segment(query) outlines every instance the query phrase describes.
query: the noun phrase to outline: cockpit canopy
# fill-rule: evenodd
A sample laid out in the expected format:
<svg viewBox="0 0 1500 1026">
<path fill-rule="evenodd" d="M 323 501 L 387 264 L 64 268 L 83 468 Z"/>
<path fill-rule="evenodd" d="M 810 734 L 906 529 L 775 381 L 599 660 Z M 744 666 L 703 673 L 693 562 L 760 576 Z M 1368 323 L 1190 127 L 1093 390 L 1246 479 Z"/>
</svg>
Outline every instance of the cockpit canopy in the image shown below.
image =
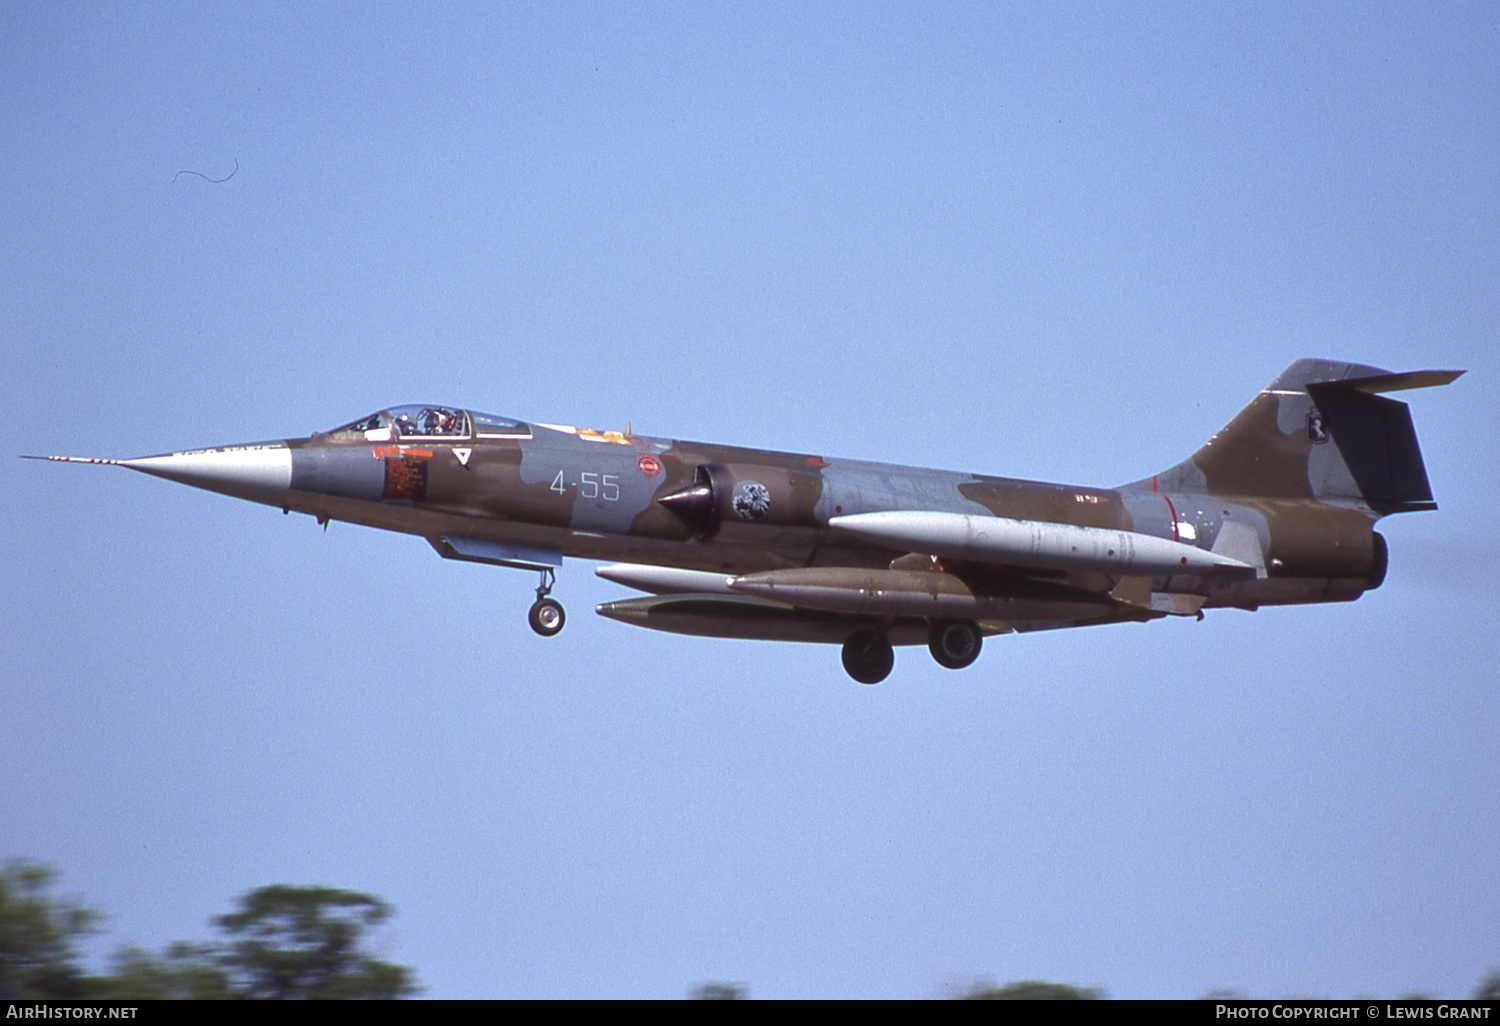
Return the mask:
<svg viewBox="0 0 1500 1026">
<path fill-rule="evenodd" d="M 334 440 L 393 441 L 410 438 L 464 439 L 471 437 L 528 437 L 532 432 L 527 424 L 505 417 L 447 406 L 424 404 L 409 404 L 382 411 L 332 430 L 327 435 Z"/>
</svg>

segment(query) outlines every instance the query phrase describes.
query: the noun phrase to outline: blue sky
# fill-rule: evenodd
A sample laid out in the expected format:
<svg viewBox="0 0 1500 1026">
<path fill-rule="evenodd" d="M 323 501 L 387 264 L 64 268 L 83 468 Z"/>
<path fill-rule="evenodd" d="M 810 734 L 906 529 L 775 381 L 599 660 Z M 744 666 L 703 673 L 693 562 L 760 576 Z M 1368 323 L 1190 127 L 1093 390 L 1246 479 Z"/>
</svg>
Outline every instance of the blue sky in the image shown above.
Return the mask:
<svg viewBox="0 0 1500 1026">
<path fill-rule="evenodd" d="M 105 944 L 199 938 L 236 893 L 279 880 L 367 889 L 399 909 L 381 950 L 416 969 L 432 997 L 680 996 L 702 980 L 744 980 L 755 997 L 929 997 L 974 979 L 1059 979 L 1124 996 L 1466 994 L 1500 959 L 1497 629 L 1495 342 L 1500 321 L 1500 11 L 1490 4 L 1334 5 L 110 5 L 54 3 L 0 9 L 0 289 L 1 417 L 0 854 L 42 859 L 111 917 Z M 590 605 L 625 594 L 570 562 L 556 591 L 573 616 L 556 640 L 525 628 L 531 576 L 441 561 L 420 540 L 294 516 L 120 471 L 20 462 L 23 451 L 125 456 L 310 433 L 397 402 L 443 401 L 528 419 L 1087 484 L 1113 485 L 1168 467 L 1193 450 L 1290 361 L 1303 356 L 1471 371 L 1451 388 L 1409 395 L 1441 511 L 1391 519 L 1389 582 L 1355 603 L 1001 639 L 958 675 L 909 650 L 879 688 L 851 685 L 831 649 L 657 636 L 591 616 Z"/>
</svg>

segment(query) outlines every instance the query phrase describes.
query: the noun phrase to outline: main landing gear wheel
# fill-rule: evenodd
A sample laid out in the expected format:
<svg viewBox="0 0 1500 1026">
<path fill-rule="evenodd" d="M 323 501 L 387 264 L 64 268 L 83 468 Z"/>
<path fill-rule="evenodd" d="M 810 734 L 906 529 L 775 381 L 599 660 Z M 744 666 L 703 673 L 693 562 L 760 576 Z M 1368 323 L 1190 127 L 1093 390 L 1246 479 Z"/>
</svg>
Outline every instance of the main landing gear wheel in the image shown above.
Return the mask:
<svg viewBox="0 0 1500 1026">
<path fill-rule="evenodd" d="M 982 633 L 978 625 L 971 621 L 938 620 L 931 623 L 929 635 L 929 649 L 935 661 L 941 666 L 951 669 L 962 669 L 972 664 L 979 656 L 982 645 Z"/>
<path fill-rule="evenodd" d="M 555 578 L 554 571 L 545 568 L 541 573 L 541 581 L 536 590 L 537 598 L 528 613 L 528 621 L 532 629 L 539 635 L 546 637 L 554 636 L 564 628 L 566 618 L 564 610 L 560 603 L 548 597 Z"/>
<path fill-rule="evenodd" d="M 843 645 L 842 661 L 847 673 L 856 681 L 862 684 L 872 685 L 883 681 L 890 673 L 894 665 L 894 653 L 891 645 L 882 633 L 872 630 L 861 630 L 852 634 Z"/>
</svg>

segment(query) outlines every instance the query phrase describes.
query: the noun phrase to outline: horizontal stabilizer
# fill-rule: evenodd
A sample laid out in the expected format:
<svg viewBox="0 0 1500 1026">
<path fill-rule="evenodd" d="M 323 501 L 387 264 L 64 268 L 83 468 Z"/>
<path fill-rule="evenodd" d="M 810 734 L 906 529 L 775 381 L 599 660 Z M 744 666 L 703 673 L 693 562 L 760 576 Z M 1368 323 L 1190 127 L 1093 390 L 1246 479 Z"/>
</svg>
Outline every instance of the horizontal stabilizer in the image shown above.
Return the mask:
<svg viewBox="0 0 1500 1026">
<path fill-rule="evenodd" d="M 1326 382 L 1368 393 L 1377 393 L 1448 385 L 1466 372 L 1462 370 L 1425 370 L 1397 373 L 1393 373 L 1351 378 L 1336 382 Z"/>
</svg>

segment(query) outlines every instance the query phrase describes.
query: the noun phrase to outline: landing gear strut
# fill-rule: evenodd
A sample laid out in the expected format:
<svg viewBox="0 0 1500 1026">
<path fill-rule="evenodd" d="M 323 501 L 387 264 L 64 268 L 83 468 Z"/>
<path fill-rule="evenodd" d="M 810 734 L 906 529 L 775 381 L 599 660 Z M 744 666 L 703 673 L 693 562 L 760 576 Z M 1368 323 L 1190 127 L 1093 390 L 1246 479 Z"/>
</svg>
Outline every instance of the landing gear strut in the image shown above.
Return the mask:
<svg viewBox="0 0 1500 1026">
<path fill-rule="evenodd" d="M 935 661 L 941 666 L 951 669 L 962 669 L 972 664 L 980 653 L 982 642 L 982 633 L 978 625 L 971 621 L 957 620 L 936 620 L 931 623 L 929 634 L 929 649 Z"/>
<path fill-rule="evenodd" d="M 555 581 L 555 573 L 551 568 L 540 570 L 541 579 L 536 591 L 537 599 L 528 612 L 528 621 L 532 629 L 539 635 L 546 637 L 554 636 L 562 630 L 565 624 L 566 616 L 561 604 L 548 596 Z"/>
<path fill-rule="evenodd" d="M 857 682 L 870 685 L 879 683 L 889 675 L 894 665 L 894 653 L 891 645 L 883 633 L 873 630 L 864 629 L 851 634 L 844 644 L 842 651 L 842 661 L 847 673 Z"/>
</svg>

